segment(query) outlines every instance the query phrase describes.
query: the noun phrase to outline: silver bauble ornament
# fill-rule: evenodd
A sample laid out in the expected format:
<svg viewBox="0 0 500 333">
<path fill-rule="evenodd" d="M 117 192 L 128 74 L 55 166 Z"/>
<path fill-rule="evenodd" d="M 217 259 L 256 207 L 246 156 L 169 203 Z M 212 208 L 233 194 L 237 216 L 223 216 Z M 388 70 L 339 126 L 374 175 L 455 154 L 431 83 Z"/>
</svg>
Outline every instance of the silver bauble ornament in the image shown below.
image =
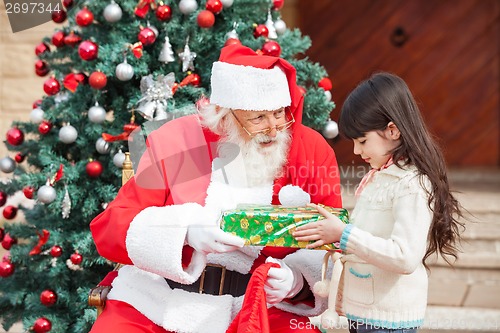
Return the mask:
<svg viewBox="0 0 500 333">
<path fill-rule="evenodd" d="M 78 133 L 76 129 L 72 126 L 68 124 L 68 125 L 63 126 L 59 131 L 59 140 L 64 143 L 66 144 L 70 144 L 75 142 L 78 136 Z"/>
<path fill-rule="evenodd" d="M 1 159 L 0 160 L 0 170 L 5 173 L 11 173 L 15 170 L 16 166 L 16 164 L 14 160 L 8 156 L 5 157 Z"/>
<path fill-rule="evenodd" d="M 124 61 L 117 66 L 115 72 L 116 75 L 119 80 L 123 81 L 127 81 L 131 79 L 134 75 L 134 71 L 133 67 L 129 64 L 128 64 L 126 59 L 124 59 Z"/>
<path fill-rule="evenodd" d="M 179 4 L 179 9 L 183 14 L 187 15 L 197 10 L 198 6 L 196 0 L 181 0 Z"/>
<path fill-rule="evenodd" d="M 331 120 L 329 120 L 326 125 L 322 132 L 323 136 L 328 139 L 332 139 L 336 137 L 337 136 L 339 132 L 337 123 L 335 121 Z"/>
<path fill-rule="evenodd" d="M 285 32 L 287 28 L 286 23 L 281 19 L 279 19 L 274 22 L 274 26 L 277 33 L 277 34 L 281 35 Z"/>
<path fill-rule="evenodd" d="M 113 1 L 111 1 L 111 3 L 104 8 L 103 15 L 104 17 L 107 22 L 114 23 L 120 20 L 122 16 L 123 13 L 121 7 Z"/>
<path fill-rule="evenodd" d="M 232 6 L 234 1 L 235 0 L 220 0 L 221 4 L 222 2 L 223 8 L 228 8 Z"/>
<path fill-rule="evenodd" d="M 39 188 L 37 192 L 37 200 L 45 204 L 49 204 L 54 201 L 56 197 L 56 193 L 55 189 L 51 186 L 47 184 Z"/>
<path fill-rule="evenodd" d="M 330 91 L 329 90 L 325 90 L 324 95 L 325 93 L 325 97 L 327 101 L 331 101 L 332 97 L 332 95 Z"/>
<path fill-rule="evenodd" d="M 102 107 L 96 102 L 95 106 L 92 106 L 88 111 L 88 116 L 89 120 L 93 123 L 100 124 L 104 122 L 106 117 L 106 110 Z"/>
<path fill-rule="evenodd" d="M 110 150 L 110 148 L 109 143 L 104 140 L 103 138 L 99 138 L 96 142 L 95 147 L 98 153 L 103 154 L 108 154 Z"/>
<path fill-rule="evenodd" d="M 125 155 L 120 148 L 119 152 L 114 155 L 113 160 L 114 165 L 118 168 L 123 168 L 123 163 L 125 160 Z"/>
<path fill-rule="evenodd" d="M 41 123 L 43 120 L 44 115 L 44 111 L 41 108 L 37 107 L 32 110 L 30 114 L 30 120 L 35 123 Z"/>
</svg>

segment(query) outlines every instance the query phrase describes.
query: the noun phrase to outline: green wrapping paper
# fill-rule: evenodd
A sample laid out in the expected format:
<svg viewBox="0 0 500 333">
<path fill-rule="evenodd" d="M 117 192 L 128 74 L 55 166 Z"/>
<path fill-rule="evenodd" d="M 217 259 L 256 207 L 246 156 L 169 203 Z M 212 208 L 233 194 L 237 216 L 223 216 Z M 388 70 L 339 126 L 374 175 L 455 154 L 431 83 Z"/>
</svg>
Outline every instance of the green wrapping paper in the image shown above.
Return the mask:
<svg viewBox="0 0 500 333">
<path fill-rule="evenodd" d="M 256 246 L 274 246 L 298 248 L 305 248 L 308 244 L 314 242 L 300 242 L 295 239 L 292 234 L 296 227 L 312 222 L 324 219 L 324 216 L 320 214 L 317 210 L 311 207 L 287 207 L 275 205 L 260 206 L 252 205 L 239 205 L 236 209 L 223 212 L 221 220 L 221 229 L 225 231 L 245 239 L 245 245 Z M 327 210 L 338 217 L 342 221 L 347 224 L 348 223 L 348 213 L 346 209 L 323 206 Z M 331 250 L 339 250 L 339 243 L 323 245 L 314 249 Z"/>
</svg>

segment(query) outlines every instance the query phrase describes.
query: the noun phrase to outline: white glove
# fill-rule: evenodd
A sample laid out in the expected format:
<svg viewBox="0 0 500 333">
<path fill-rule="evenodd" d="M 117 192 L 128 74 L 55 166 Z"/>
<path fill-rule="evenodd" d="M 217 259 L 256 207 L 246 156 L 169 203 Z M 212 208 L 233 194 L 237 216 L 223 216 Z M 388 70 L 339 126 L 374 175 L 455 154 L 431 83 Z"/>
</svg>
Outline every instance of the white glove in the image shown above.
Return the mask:
<svg viewBox="0 0 500 333">
<path fill-rule="evenodd" d="M 186 239 L 187 243 L 196 250 L 205 254 L 230 252 L 242 247 L 245 243 L 245 240 L 237 236 L 225 232 L 216 226 L 196 225 L 192 225 L 188 227 Z"/>
<path fill-rule="evenodd" d="M 286 298 L 291 298 L 297 295 L 302 290 L 304 283 L 302 274 L 286 265 L 284 261 L 270 257 L 267 257 L 266 262 L 271 262 L 279 264 L 281 268 L 269 268 L 268 275 L 264 288 L 266 295 L 267 303 L 274 305 Z"/>
</svg>

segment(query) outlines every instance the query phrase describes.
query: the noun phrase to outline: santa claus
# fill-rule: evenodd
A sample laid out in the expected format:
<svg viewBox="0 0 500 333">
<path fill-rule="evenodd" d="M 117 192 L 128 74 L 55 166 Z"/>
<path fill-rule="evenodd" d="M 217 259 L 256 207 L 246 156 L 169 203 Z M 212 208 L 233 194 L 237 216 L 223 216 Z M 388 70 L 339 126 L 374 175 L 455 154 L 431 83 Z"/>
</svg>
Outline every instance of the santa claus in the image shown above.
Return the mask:
<svg viewBox="0 0 500 333">
<path fill-rule="evenodd" d="M 334 152 L 319 133 L 301 124 L 303 97 L 296 83 L 296 73 L 293 66 L 281 58 L 259 55 L 247 47 L 232 44 L 222 50 L 219 61 L 214 63 L 212 69 L 210 102 L 198 104 L 199 114 L 172 120 L 150 134 L 147 139 L 147 150 L 142 157 L 135 177 L 122 187 L 116 198 L 91 224 L 91 230 L 99 253 L 110 260 L 125 264 L 114 279 L 105 309 L 95 323 L 91 332 L 172 332 L 213 333 L 224 332 L 241 308 L 244 293 L 252 272 L 264 262 L 278 263 L 265 276 L 264 290 L 271 332 L 321 332 L 309 323 L 308 317 L 317 315 L 326 309 L 326 299 L 314 296 L 310 289 L 321 277 L 323 251 L 273 247 L 246 247 L 242 239 L 222 231 L 218 225 L 220 213 L 241 204 L 269 204 L 300 205 L 310 202 L 341 208 L 339 174 Z"/>
</svg>

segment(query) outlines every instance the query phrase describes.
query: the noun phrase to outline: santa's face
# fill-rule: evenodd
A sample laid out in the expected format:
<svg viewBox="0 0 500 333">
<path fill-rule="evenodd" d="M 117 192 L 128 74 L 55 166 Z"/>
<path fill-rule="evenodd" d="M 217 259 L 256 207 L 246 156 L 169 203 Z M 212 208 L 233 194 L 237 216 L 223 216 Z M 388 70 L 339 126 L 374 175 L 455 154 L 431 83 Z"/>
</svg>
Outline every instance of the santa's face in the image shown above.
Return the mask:
<svg viewBox="0 0 500 333">
<path fill-rule="evenodd" d="M 276 139 L 279 132 L 288 128 L 289 120 L 287 122 L 285 108 L 280 108 L 280 109 L 269 111 L 260 111 L 232 110 L 228 117 L 234 117 L 234 119 L 239 126 L 239 132 L 241 137 L 247 142 L 252 140 L 256 140 L 262 148 L 270 147 L 277 143 Z"/>
<path fill-rule="evenodd" d="M 252 111 L 243 111 L 251 114 L 245 114 L 250 117 L 248 121 L 254 120 L 255 122 L 259 122 L 260 127 L 256 124 L 250 129 L 245 130 L 235 117 L 235 115 L 227 114 L 225 120 L 225 129 L 222 141 L 238 145 L 242 157 L 244 161 L 244 165 L 247 181 L 250 186 L 254 186 L 270 184 L 279 176 L 286 162 L 291 140 L 291 134 L 289 128 L 279 128 L 279 126 L 285 124 L 284 112 L 278 111 L 265 113 Z M 257 113 L 264 117 L 257 120 Z M 274 123 L 274 127 L 269 127 L 263 131 L 263 127 L 269 126 L 273 126 Z"/>
</svg>

